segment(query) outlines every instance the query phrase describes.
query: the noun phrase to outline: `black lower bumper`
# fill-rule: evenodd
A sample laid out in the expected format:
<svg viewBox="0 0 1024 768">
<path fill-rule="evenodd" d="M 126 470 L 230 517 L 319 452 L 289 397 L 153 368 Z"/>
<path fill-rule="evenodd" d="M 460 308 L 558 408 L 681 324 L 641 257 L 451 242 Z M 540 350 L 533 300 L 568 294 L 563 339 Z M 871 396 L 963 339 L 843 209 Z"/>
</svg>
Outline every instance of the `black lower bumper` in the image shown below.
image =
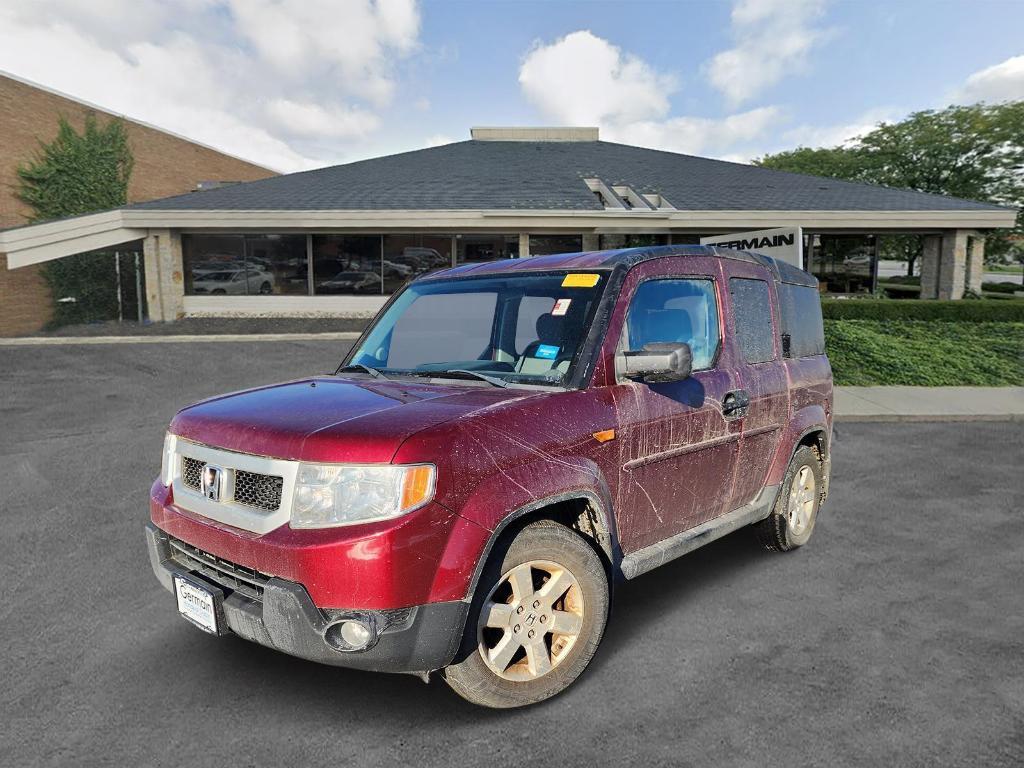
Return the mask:
<svg viewBox="0 0 1024 768">
<path fill-rule="evenodd" d="M 201 580 L 223 594 L 223 614 L 225 622 L 232 632 L 248 640 L 308 660 L 333 665 L 380 672 L 420 673 L 441 669 L 450 663 L 459 647 L 469 605 L 462 601 L 430 603 L 399 611 L 357 611 L 353 613 L 372 616 L 381 631 L 375 644 L 363 651 L 340 651 L 324 640 L 324 633 L 330 623 L 347 612 L 340 610 L 324 611 L 316 607 L 301 584 L 272 577 L 264 584 L 260 597 L 254 598 L 229 588 L 189 569 L 174 559 L 167 534 L 149 523 L 146 528 L 147 545 L 154 573 L 167 590 L 174 592 L 173 576 L 177 574 Z"/>
</svg>

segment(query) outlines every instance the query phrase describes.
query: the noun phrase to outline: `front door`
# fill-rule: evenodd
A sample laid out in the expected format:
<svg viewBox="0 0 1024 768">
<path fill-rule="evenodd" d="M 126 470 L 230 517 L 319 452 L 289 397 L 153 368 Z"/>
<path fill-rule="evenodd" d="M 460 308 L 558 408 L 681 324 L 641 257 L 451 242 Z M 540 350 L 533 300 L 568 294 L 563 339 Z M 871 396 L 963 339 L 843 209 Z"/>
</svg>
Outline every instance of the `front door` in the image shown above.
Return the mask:
<svg viewBox="0 0 1024 768">
<path fill-rule="evenodd" d="M 734 374 L 723 362 L 721 266 L 713 259 L 686 257 L 654 261 L 632 270 L 621 292 L 630 301 L 619 326 L 619 348 L 639 349 L 651 342 L 685 342 L 691 345 L 694 373 L 684 381 L 652 384 L 620 379 L 613 386 L 621 454 L 621 468 L 618 480 L 617 520 L 622 550 L 628 553 L 688 529 L 727 511 L 732 495 L 733 477 L 740 425 L 723 415 L 722 402 L 735 387 Z"/>
</svg>

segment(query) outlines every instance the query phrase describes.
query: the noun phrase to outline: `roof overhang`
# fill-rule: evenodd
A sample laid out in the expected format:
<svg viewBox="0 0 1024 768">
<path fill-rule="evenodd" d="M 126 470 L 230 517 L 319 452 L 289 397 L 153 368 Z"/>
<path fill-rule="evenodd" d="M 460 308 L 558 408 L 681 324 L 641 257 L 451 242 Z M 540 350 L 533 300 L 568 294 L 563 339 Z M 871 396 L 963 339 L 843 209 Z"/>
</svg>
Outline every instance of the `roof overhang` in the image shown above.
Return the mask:
<svg viewBox="0 0 1024 768">
<path fill-rule="evenodd" d="M 988 230 L 1015 226 L 1015 209 L 922 210 L 918 211 L 803 210 L 327 210 L 165 210 L 140 208 L 123 209 L 0 231 L 0 253 L 7 253 L 9 269 L 94 250 L 108 248 L 144 238 L 151 229 L 228 230 L 354 231 L 409 230 L 431 231 L 568 230 L 580 232 L 698 230 L 714 233 L 799 225 L 807 230 L 928 231 L 947 229 Z"/>
<path fill-rule="evenodd" d="M 9 269 L 40 263 L 79 253 L 108 248 L 144 238 L 147 233 L 146 229 L 126 226 L 123 221 L 125 210 L 110 211 L 0 231 L 0 253 L 6 254 Z"/>
</svg>

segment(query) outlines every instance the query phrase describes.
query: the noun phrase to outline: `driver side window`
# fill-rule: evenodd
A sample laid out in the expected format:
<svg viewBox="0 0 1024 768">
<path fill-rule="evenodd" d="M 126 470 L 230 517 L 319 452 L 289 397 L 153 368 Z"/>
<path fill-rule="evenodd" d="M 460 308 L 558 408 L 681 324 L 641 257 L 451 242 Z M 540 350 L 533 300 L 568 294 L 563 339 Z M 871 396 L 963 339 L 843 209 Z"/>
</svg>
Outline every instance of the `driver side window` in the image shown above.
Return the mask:
<svg viewBox="0 0 1024 768">
<path fill-rule="evenodd" d="M 704 278 L 685 279 L 657 279 L 641 283 L 632 297 L 626 320 L 626 331 L 630 350 L 641 350 L 646 344 L 661 342 L 681 342 L 689 344 L 692 352 L 692 370 L 696 371 L 710 368 L 715 358 L 720 342 L 717 302 L 713 280 Z"/>
</svg>

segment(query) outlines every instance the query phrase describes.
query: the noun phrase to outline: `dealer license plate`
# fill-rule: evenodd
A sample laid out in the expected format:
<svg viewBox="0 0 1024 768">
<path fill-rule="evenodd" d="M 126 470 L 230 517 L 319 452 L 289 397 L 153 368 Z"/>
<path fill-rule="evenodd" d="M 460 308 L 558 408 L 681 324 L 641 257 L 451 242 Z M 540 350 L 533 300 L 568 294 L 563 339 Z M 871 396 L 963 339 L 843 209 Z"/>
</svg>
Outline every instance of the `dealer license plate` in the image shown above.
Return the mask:
<svg viewBox="0 0 1024 768">
<path fill-rule="evenodd" d="M 213 634 L 218 634 L 217 615 L 214 594 L 190 581 L 175 575 L 174 580 L 178 609 L 180 614 L 203 630 Z"/>
</svg>

